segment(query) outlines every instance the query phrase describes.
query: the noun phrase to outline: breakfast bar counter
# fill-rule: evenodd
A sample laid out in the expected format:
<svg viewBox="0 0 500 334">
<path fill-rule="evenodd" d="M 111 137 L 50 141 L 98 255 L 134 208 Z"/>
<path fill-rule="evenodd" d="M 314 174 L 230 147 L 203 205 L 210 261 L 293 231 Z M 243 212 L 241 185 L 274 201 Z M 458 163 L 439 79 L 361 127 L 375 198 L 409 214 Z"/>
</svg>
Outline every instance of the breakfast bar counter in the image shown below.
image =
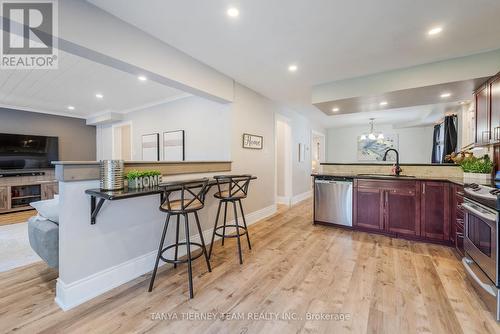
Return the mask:
<svg viewBox="0 0 500 334">
<path fill-rule="evenodd" d="M 212 176 L 231 173 L 231 162 L 183 162 L 171 163 L 155 162 L 149 163 L 125 162 L 125 170 L 136 170 L 139 165 L 144 169 L 161 170 L 164 183 L 157 187 L 140 189 L 127 189 L 111 192 L 99 190 L 99 162 L 56 162 L 56 177 L 59 182 L 60 195 L 59 230 L 59 274 L 56 287 L 56 302 L 64 310 L 70 309 L 105 292 L 151 271 L 154 265 L 165 216 L 159 209 L 160 197 L 164 190 L 168 190 L 169 184 L 178 181 L 197 179 L 205 177 L 210 180 L 204 208 L 200 210 L 199 216 L 204 238 L 210 240 L 219 202 L 213 198 L 215 181 Z M 175 239 L 175 235 L 167 234 L 165 243 L 170 243 Z M 93 216 L 98 219 L 98 223 L 94 225 L 89 224 Z M 98 211 L 96 202 L 97 198 L 103 200 Z M 179 257 L 185 254 L 185 249 L 180 248 Z"/>
</svg>

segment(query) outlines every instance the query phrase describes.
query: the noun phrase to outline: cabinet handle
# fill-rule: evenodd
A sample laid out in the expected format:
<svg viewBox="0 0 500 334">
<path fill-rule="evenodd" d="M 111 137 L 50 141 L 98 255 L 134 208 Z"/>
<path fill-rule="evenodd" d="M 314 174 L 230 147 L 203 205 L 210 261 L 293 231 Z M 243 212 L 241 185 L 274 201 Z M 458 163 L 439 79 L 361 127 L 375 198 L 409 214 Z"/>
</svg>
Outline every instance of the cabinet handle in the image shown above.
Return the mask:
<svg viewBox="0 0 500 334">
<path fill-rule="evenodd" d="M 426 186 L 426 185 L 424 182 L 422 185 L 422 193 L 425 194 Z"/>
<path fill-rule="evenodd" d="M 494 130 L 494 139 L 496 140 L 500 140 L 500 126 L 497 126 Z"/>
</svg>

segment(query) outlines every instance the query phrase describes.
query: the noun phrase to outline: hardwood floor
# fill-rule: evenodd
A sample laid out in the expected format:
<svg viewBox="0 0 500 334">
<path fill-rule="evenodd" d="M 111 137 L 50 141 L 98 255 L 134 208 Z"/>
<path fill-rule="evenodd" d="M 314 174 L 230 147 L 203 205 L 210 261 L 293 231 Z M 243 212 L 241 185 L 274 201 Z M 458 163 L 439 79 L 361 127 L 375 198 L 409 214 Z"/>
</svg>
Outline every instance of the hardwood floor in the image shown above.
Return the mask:
<svg viewBox="0 0 500 334">
<path fill-rule="evenodd" d="M 0 214 L 0 226 L 26 222 L 29 218 L 36 215 L 37 214 L 36 210 L 26 210 L 28 211 L 23 211 L 11 213 Z"/>
<path fill-rule="evenodd" d="M 0 331 L 26 333 L 131 333 L 136 332 L 167 333 L 440 333 L 500 333 L 500 328 L 465 279 L 465 274 L 452 249 L 443 246 L 426 244 L 322 226 L 316 226 L 311 224 L 311 203 L 307 201 L 250 227 L 253 250 L 244 252 L 244 265 L 238 264 L 235 240 L 228 240 L 224 246 L 216 245 L 212 259 L 213 273 L 207 273 L 204 261 L 198 260 L 194 266 L 195 299 L 188 299 L 186 265 L 174 269 L 164 267 L 158 274 L 152 294 L 147 292 L 150 275 L 145 275 L 70 311 L 62 312 L 54 302 L 56 272 L 38 264 L 0 274 Z M 307 311 L 317 317 L 345 315 L 345 320 L 306 319 Z M 215 319 L 194 320 L 209 313 L 220 315 Z M 271 312 L 276 312 L 281 319 L 277 320 L 262 319 L 271 317 Z M 292 320 L 283 320 L 283 315 L 291 316 Z M 223 321 L 220 313 L 227 314 Z M 183 320 L 187 315 L 194 319 Z"/>
</svg>

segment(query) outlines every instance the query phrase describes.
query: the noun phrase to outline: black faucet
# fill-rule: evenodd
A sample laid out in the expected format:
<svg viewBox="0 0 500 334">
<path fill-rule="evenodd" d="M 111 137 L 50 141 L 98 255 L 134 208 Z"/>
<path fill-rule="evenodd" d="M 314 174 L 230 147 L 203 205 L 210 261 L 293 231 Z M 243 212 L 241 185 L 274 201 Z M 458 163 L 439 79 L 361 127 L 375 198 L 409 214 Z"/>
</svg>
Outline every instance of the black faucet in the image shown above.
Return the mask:
<svg viewBox="0 0 500 334">
<path fill-rule="evenodd" d="M 387 156 L 388 152 L 393 151 L 394 151 L 396 155 L 396 159 L 395 172 L 396 176 L 399 176 L 402 171 L 401 167 L 400 169 L 399 158 L 399 152 L 395 149 L 391 148 L 391 149 L 386 150 L 385 155 L 384 153 L 383 161 L 387 161 Z"/>
</svg>

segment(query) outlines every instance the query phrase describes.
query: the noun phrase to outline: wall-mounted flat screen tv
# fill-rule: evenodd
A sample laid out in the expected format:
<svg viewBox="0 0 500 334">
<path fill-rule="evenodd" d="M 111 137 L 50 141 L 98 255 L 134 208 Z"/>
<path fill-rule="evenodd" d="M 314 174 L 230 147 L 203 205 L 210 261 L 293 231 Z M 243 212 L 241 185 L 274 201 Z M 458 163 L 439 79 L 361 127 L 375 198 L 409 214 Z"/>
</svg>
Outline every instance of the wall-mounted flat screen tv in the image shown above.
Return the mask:
<svg viewBox="0 0 500 334">
<path fill-rule="evenodd" d="M 11 134 L 0 133 L 0 170 L 52 168 L 51 161 L 55 161 L 59 160 L 58 153 L 58 137 L 38 136 L 33 135 Z"/>
</svg>

